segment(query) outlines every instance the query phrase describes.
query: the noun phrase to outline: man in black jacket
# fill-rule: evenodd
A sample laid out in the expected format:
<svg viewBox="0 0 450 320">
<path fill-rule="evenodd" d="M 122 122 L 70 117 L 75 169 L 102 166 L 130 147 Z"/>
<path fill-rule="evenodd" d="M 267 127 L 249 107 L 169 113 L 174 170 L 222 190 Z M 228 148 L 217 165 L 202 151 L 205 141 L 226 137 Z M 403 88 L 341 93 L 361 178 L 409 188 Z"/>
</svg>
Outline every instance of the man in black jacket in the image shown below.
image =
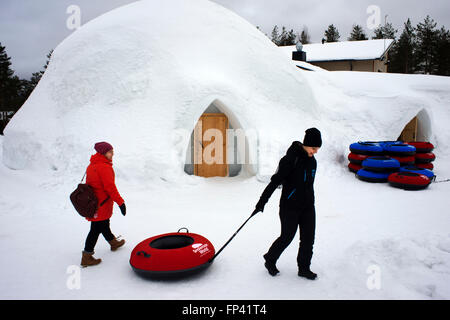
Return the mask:
<svg viewBox="0 0 450 320">
<path fill-rule="evenodd" d="M 280 160 L 277 172 L 271 177 L 271 181 L 265 189 L 257 203 L 255 212 L 262 212 L 265 205 L 276 188 L 281 184 L 283 186 L 279 205 L 280 209 L 279 213 L 281 224 L 281 234 L 272 245 L 269 250 L 264 256 L 265 261 L 265 265 L 270 275 L 274 276 L 280 272 L 276 267 L 276 262 L 281 254 L 292 241 L 299 227 L 300 231 L 300 244 L 297 259 L 298 269 L 299 267 L 298 275 L 308 279 L 313 280 L 318 276 L 310 270 L 310 265 L 313 253 L 313 248 L 315 233 L 315 199 L 313 186 L 317 164 L 314 155 L 322 145 L 321 134 L 319 130 L 315 128 L 311 128 L 306 131 L 303 144 L 296 140 L 288 150 L 285 156 Z"/>
</svg>

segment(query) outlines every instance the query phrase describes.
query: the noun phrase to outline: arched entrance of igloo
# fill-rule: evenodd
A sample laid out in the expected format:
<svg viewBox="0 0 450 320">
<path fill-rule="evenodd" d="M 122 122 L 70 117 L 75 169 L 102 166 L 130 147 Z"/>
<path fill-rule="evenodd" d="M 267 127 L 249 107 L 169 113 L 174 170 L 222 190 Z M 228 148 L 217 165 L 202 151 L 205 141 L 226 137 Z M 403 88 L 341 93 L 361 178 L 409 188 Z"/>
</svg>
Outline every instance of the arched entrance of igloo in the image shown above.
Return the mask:
<svg viewBox="0 0 450 320">
<path fill-rule="evenodd" d="M 431 123 L 430 117 L 425 109 L 423 109 L 405 126 L 398 139 L 400 141 L 410 142 L 423 141 L 429 141 L 431 137 L 432 132 Z"/>
<path fill-rule="evenodd" d="M 251 175 L 255 174 L 254 167 L 250 160 L 249 152 L 250 151 L 248 138 L 241 125 L 231 110 L 219 100 L 215 99 L 203 112 L 192 131 L 187 150 L 184 170 L 187 174 L 205 177 L 233 177 L 239 175 L 244 172 Z"/>
</svg>

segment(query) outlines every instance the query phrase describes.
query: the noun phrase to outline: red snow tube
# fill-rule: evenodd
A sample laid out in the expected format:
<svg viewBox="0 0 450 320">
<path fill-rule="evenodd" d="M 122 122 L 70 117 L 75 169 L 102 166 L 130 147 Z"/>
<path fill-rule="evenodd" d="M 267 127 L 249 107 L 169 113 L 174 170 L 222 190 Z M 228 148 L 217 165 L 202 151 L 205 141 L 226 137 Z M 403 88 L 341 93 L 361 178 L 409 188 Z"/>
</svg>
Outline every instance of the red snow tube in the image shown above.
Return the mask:
<svg viewBox="0 0 450 320">
<path fill-rule="evenodd" d="M 205 269 L 211 265 L 210 261 L 213 257 L 215 253 L 214 247 L 210 241 L 203 236 L 193 233 L 189 233 L 186 228 L 187 233 L 180 233 L 181 228 L 178 232 L 159 235 L 147 239 L 139 243 L 133 250 L 130 257 L 130 265 L 137 274 L 149 278 L 171 278 L 187 276 L 198 272 Z"/>
<path fill-rule="evenodd" d="M 436 157 L 435 157 L 434 153 L 430 152 L 431 153 L 417 153 L 415 156 L 416 163 L 430 163 L 434 161 L 435 161 Z"/>
<path fill-rule="evenodd" d="M 415 147 L 416 147 L 416 152 L 419 153 L 428 153 L 433 151 L 434 149 L 434 145 L 429 142 L 408 142 L 407 144 L 411 145 Z"/>
<path fill-rule="evenodd" d="M 419 190 L 427 188 L 431 183 L 430 179 L 424 175 L 416 173 L 408 172 L 400 172 L 398 173 L 394 173 L 389 176 L 388 181 L 391 186 L 399 188 L 406 190 Z"/>
<path fill-rule="evenodd" d="M 399 161 L 401 166 L 410 165 L 414 165 L 415 163 L 415 156 L 408 156 L 404 157 L 396 156 L 392 156 L 390 157 Z"/>
<path fill-rule="evenodd" d="M 434 170 L 434 164 L 432 163 L 416 163 L 415 166 L 419 168 L 425 169 Z"/>
<path fill-rule="evenodd" d="M 363 168 L 362 166 L 357 164 L 351 163 L 349 163 L 348 166 L 349 170 L 354 173 L 358 172 L 359 170 Z"/>
<path fill-rule="evenodd" d="M 351 152 L 348 156 L 348 159 L 352 164 L 361 165 L 363 161 L 370 157 L 369 155 L 364 155 L 352 153 Z"/>
</svg>

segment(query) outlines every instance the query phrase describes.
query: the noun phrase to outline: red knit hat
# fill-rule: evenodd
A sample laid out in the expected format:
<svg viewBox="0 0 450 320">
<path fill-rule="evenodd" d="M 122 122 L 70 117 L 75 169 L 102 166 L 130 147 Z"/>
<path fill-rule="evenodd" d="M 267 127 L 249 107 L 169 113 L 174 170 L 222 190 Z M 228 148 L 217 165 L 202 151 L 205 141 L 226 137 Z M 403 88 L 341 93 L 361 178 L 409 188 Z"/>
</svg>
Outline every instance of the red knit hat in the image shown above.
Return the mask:
<svg viewBox="0 0 450 320">
<path fill-rule="evenodd" d="M 113 149 L 112 145 L 106 142 L 99 142 L 95 144 L 94 149 L 99 153 L 104 155 L 105 154 L 109 151 Z"/>
</svg>

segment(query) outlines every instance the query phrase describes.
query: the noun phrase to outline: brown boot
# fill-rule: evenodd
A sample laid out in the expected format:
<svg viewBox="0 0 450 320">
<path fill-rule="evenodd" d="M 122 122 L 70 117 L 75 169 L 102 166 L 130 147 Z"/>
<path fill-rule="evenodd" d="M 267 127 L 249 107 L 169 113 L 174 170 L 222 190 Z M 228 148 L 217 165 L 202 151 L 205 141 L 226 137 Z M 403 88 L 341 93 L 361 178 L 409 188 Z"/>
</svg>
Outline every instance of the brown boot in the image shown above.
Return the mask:
<svg viewBox="0 0 450 320">
<path fill-rule="evenodd" d="M 102 261 L 101 259 L 97 259 L 93 257 L 94 252 L 90 253 L 83 251 L 82 253 L 81 266 L 85 267 L 97 265 Z"/>
<path fill-rule="evenodd" d="M 119 240 L 117 237 L 110 241 L 109 242 L 110 246 L 111 244 L 111 251 L 116 251 L 117 249 L 125 244 L 125 240 L 123 239 Z"/>
</svg>

